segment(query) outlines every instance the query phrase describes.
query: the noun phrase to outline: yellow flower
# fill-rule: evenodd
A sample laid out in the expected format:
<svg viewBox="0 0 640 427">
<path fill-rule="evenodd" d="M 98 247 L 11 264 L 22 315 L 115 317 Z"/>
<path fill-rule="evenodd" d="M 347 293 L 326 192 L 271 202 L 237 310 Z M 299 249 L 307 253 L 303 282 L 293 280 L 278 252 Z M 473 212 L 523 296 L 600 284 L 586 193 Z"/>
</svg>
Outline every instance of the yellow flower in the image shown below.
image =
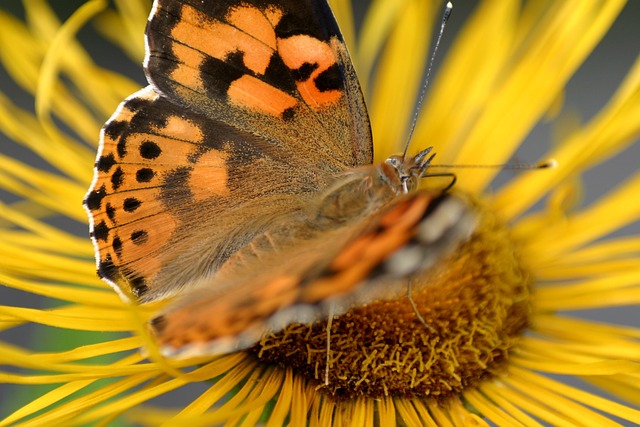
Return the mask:
<svg viewBox="0 0 640 427">
<path fill-rule="evenodd" d="M 90 20 L 109 38 L 139 62 L 143 56 L 142 35 L 150 4 L 144 1 L 116 1 L 116 10 L 107 9 L 107 1 L 89 0 L 61 25 L 44 0 L 27 0 L 24 21 L 0 10 L 0 59 L 16 85 L 1 86 L 3 91 L 25 91 L 35 96 L 34 112 L 0 93 L 0 130 L 3 134 L 0 156 L 0 293 L 0 349 L 1 425 L 106 425 L 115 420 L 143 425 L 348 425 L 537 426 L 542 422 L 554 425 L 613 425 L 617 422 L 640 423 L 640 331 L 638 325 L 622 325 L 586 319 L 584 315 L 606 320 L 614 308 L 630 308 L 634 317 L 640 303 L 640 236 L 624 230 L 640 218 L 640 175 L 635 171 L 597 200 L 581 205 L 581 175 L 619 153 L 632 153 L 640 132 L 640 59 L 636 60 L 616 91 L 598 113 L 582 126 L 561 114 L 555 143 L 540 158 L 557 160 L 558 168 L 519 173 L 503 185 L 494 168 L 457 169 L 456 191 L 473 199 L 482 216 L 477 234 L 430 277 L 430 290 L 414 296 L 428 326 L 410 336 L 399 327 L 396 346 L 420 353 L 410 361 L 372 353 L 368 370 L 362 360 L 342 380 L 347 393 L 338 400 L 322 389 L 323 372 L 278 367 L 249 353 L 177 361 L 157 356 L 144 324 L 155 308 L 127 305 L 96 277 L 92 246 L 85 234 L 86 215 L 80 203 L 90 182 L 99 128 L 121 100 L 140 87 L 118 73 L 98 66 L 76 40 L 76 32 Z M 485 165 L 509 161 L 537 123 L 561 110 L 565 85 L 616 20 L 624 1 L 528 1 L 480 1 L 447 53 L 433 83 L 413 137 L 412 150 L 433 144 L 442 163 Z M 426 22 L 437 22 L 442 7 L 427 1 L 373 1 L 356 38 L 348 2 L 333 2 L 368 98 L 378 161 L 400 149 L 422 78 L 432 28 Z M 375 368 L 413 378 L 389 389 L 390 378 L 372 380 Z M 340 316 L 333 321 L 332 334 L 340 335 Z M 332 366 L 336 382 L 345 366 Z M 269 336 L 257 354 L 268 353 Z M 137 350 L 142 347 L 151 349 L 148 359 Z M 386 308 L 382 316 L 407 308 Z M 384 384 L 375 391 L 359 385 Z M 25 330 L 35 338 L 27 345 Z M 286 364 L 281 355 L 272 359 Z"/>
</svg>

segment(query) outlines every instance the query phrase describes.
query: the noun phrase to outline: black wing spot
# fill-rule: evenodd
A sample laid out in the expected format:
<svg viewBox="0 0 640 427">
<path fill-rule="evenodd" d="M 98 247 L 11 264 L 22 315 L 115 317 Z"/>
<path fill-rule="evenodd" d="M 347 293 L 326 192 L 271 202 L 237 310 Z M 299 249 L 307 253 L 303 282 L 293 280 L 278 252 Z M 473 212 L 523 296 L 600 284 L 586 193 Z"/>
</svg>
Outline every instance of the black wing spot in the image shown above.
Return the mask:
<svg viewBox="0 0 640 427">
<path fill-rule="evenodd" d="M 121 137 L 118 142 L 116 148 L 118 155 L 121 159 L 125 157 L 127 154 L 127 146 L 126 139 L 125 137 Z"/>
<path fill-rule="evenodd" d="M 93 236 L 96 240 L 100 240 L 106 242 L 108 239 L 110 229 L 105 222 L 106 221 L 101 221 L 100 223 L 94 226 L 93 231 Z"/>
<path fill-rule="evenodd" d="M 282 116 L 282 117 L 285 121 L 293 119 L 295 115 L 295 111 L 293 107 L 291 108 L 289 108 L 283 111 Z"/>
<path fill-rule="evenodd" d="M 141 245 L 145 244 L 148 240 L 148 232 L 144 230 L 137 230 L 131 233 L 131 239 L 135 245 Z"/>
<path fill-rule="evenodd" d="M 143 158 L 152 160 L 158 158 L 162 151 L 160 147 L 155 143 L 151 141 L 144 141 L 140 146 L 139 150 L 140 154 Z"/>
<path fill-rule="evenodd" d="M 101 207 L 102 201 L 106 195 L 106 189 L 103 184 L 100 188 L 92 191 L 87 195 L 84 201 L 85 206 L 90 210 L 93 211 L 99 210 Z"/>
<path fill-rule="evenodd" d="M 126 212 L 130 213 L 134 212 L 141 206 L 142 202 L 139 200 L 135 198 L 131 197 L 132 198 L 126 198 L 123 204 L 123 207 Z"/>
<path fill-rule="evenodd" d="M 118 237 L 113 238 L 112 247 L 118 258 L 121 258 L 122 252 L 122 242 L 120 238 Z"/>
<path fill-rule="evenodd" d="M 132 288 L 133 293 L 138 299 L 148 292 L 148 287 L 144 278 L 140 276 L 136 276 L 130 278 L 128 282 Z"/>
<path fill-rule="evenodd" d="M 116 163 L 115 157 L 112 152 L 107 155 L 104 155 L 99 158 L 96 164 L 96 168 L 101 172 L 108 172 Z"/>
<path fill-rule="evenodd" d="M 155 174 L 154 170 L 150 168 L 140 168 L 136 173 L 136 181 L 139 183 L 144 183 L 149 182 L 154 178 Z"/>
<path fill-rule="evenodd" d="M 104 278 L 111 279 L 115 276 L 117 272 L 117 268 L 114 264 L 110 255 L 108 255 L 99 262 L 97 273 L 98 273 L 99 277 Z"/>
<path fill-rule="evenodd" d="M 328 68 L 324 71 L 315 79 L 314 83 L 320 92 L 325 92 L 333 90 L 344 90 L 342 73 L 338 64 L 334 64 Z"/>
<path fill-rule="evenodd" d="M 200 76 L 203 81 L 207 82 L 206 89 L 208 95 L 214 98 L 226 98 L 231 83 L 246 74 L 251 74 L 244 64 L 243 53 L 237 51 L 228 54 L 224 61 L 217 58 L 211 57 L 206 58 L 201 65 L 200 72 Z"/>
<path fill-rule="evenodd" d="M 312 73 L 318 68 L 318 64 L 316 63 L 313 64 L 305 62 L 301 67 L 295 70 L 292 70 L 292 74 L 296 81 L 302 82 L 306 81 L 310 78 Z"/>
<path fill-rule="evenodd" d="M 128 121 L 113 121 L 104 127 L 104 135 L 113 140 L 116 140 L 122 136 L 128 126 Z"/>
<path fill-rule="evenodd" d="M 106 208 L 105 210 L 108 217 L 111 221 L 115 222 L 116 210 L 110 203 L 108 203 L 106 204 Z"/>
<path fill-rule="evenodd" d="M 124 172 L 121 167 L 118 167 L 111 177 L 111 180 L 112 186 L 114 190 L 118 190 L 124 181 Z"/>
</svg>

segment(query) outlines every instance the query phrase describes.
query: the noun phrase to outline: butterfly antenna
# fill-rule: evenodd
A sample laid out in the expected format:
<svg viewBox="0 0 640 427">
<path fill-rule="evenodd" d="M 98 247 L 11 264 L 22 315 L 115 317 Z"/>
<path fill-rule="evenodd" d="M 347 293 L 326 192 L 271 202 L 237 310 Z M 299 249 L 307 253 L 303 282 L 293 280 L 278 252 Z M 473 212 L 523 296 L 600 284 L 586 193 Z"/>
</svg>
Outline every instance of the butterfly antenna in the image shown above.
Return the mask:
<svg viewBox="0 0 640 427">
<path fill-rule="evenodd" d="M 446 24 L 451 14 L 453 6 L 452 2 L 448 1 L 446 5 L 443 15 L 439 32 L 429 63 L 424 84 L 421 90 L 416 108 L 414 114 L 402 157 L 404 160 L 406 157 L 407 151 L 415 129 L 419 113 L 421 109 L 425 97 L 437 51 L 443 35 Z"/>
<path fill-rule="evenodd" d="M 558 162 L 554 159 L 550 159 L 535 163 L 514 163 L 492 164 L 428 164 L 428 169 L 441 168 L 470 169 L 490 169 L 513 170 L 533 170 L 554 168 L 558 166 Z"/>
</svg>

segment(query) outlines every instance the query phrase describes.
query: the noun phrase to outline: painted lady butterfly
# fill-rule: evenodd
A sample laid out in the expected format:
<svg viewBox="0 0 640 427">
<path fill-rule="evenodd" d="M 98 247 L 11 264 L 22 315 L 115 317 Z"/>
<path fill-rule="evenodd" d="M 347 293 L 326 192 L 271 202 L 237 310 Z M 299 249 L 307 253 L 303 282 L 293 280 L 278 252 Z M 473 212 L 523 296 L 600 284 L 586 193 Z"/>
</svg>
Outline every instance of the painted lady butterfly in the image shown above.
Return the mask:
<svg viewBox="0 0 640 427">
<path fill-rule="evenodd" d="M 350 307 L 405 292 L 385 285 L 385 278 L 407 277 L 433 266 L 437 259 L 471 234 L 475 218 L 464 201 L 446 192 L 417 190 L 418 183 L 433 157 L 428 149 L 411 158 L 392 157 L 380 164 L 372 164 L 371 132 L 361 89 L 338 27 L 326 0 L 155 0 L 146 32 L 147 53 L 144 66 L 150 85 L 125 100 L 103 128 L 93 183 L 85 199 L 100 276 L 125 298 L 143 303 L 175 296 L 178 300 L 152 322 L 152 330 L 167 354 L 199 354 L 231 351 L 253 345 L 266 330 L 276 331 L 293 322 L 307 322 L 347 311 Z"/>
</svg>

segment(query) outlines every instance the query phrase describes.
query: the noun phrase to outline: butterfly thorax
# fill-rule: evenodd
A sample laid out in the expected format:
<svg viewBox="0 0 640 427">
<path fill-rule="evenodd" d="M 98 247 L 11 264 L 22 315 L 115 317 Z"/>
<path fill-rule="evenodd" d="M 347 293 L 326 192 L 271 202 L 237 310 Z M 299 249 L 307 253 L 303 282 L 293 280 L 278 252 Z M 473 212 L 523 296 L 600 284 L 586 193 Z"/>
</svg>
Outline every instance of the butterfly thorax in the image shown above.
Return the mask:
<svg viewBox="0 0 640 427">
<path fill-rule="evenodd" d="M 429 147 L 412 157 L 406 158 L 405 155 L 393 155 L 386 159 L 383 163 L 378 166 L 378 170 L 382 180 L 395 191 L 396 194 L 407 194 L 418 187 L 418 182 L 423 176 L 432 159 L 434 158 L 435 154 L 429 155 L 434 147 Z"/>
<path fill-rule="evenodd" d="M 317 208 L 317 215 L 313 221 L 326 227 L 341 224 L 367 216 L 383 208 L 398 196 L 403 194 L 407 194 L 418 188 L 418 183 L 434 155 L 427 156 L 433 148 L 429 147 L 412 157 L 406 158 L 400 155 L 393 155 L 380 164 L 352 169 L 341 175 L 324 193 Z"/>
</svg>

